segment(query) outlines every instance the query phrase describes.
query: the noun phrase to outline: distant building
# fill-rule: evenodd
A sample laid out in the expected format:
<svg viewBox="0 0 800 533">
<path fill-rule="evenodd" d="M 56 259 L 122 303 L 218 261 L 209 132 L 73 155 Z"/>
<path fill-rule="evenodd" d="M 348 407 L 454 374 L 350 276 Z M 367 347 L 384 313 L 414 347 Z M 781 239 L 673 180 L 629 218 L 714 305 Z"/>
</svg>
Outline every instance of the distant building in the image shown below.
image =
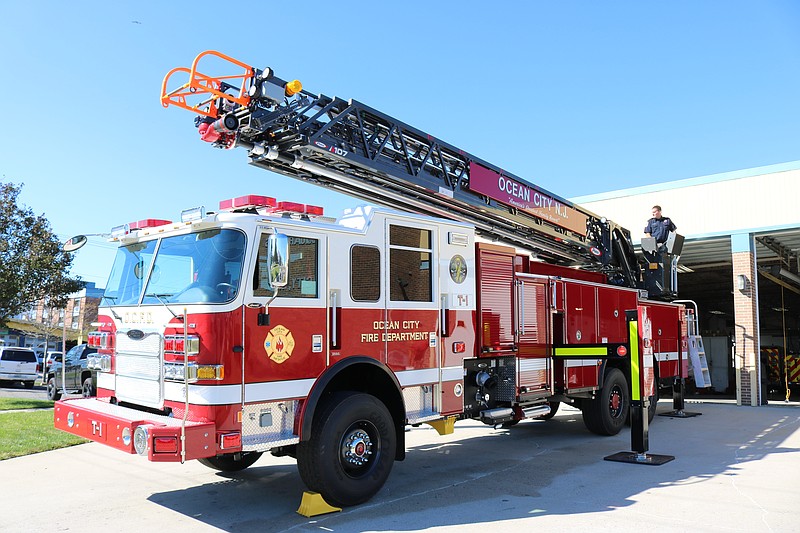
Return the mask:
<svg viewBox="0 0 800 533">
<path fill-rule="evenodd" d="M 62 349 L 62 337 L 67 343 L 68 347 L 85 341 L 87 333 L 92 329 L 91 323 L 97 320 L 99 304 L 104 290 L 97 288 L 93 282 L 87 282 L 82 290 L 69 295 L 66 308 L 58 309 L 46 307 L 43 301 L 33 305 L 29 311 L 15 316 L 9 321 L 6 328 L 0 329 L 0 345 L 28 347 L 40 352 L 44 350 L 46 337 L 47 351 Z"/>
</svg>

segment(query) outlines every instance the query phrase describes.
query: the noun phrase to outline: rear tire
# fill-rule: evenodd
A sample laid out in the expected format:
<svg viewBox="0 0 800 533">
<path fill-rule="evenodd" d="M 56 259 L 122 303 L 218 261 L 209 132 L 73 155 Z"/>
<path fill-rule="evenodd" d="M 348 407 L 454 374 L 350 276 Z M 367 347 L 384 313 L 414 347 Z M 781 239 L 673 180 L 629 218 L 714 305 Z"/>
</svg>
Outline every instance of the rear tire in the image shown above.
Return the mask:
<svg viewBox="0 0 800 533">
<path fill-rule="evenodd" d="M 545 403 L 550 407 L 550 411 L 548 414 L 537 417 L 535 419 L 544 420 L 549 420 L 553 418 L 556 414 L 559 408 L 561 402 L 557 401 L 549 401 Z"/>
<path fill-rule="evenodd" d="M 262 452 L 243 452 L 239 454 L 228 454 L 205 458 L 197 459 L 200 463 L 212 469 L 224 472 L 235 472 L 243 470 L 255 463 L 261 456 Z M 240 456 L 237 461 L 236 455 Z"/>
<path fill-rule="evenodd" d="M 655 389 L 653 395 L 649 397 L 648 418 L 648 423 L 651 423 L 654 419 L 656 415 L 657 410 L 657 406 L 659 398 L 659 391 L 656 383 Z"/>
<path fill-rule="evenodd" d="M 61 398 L 61 394 L 58 389 L 56 385 L 55 378 L 51 377 L 47 382 L 47 398 L 52 401 L 57 401 Z"/>
<path fill-rule="evenodd" d="M 310 439 L 299 444 L 297 448 L 298 469 L 304 482 L 310 490 L 320 493 L 329 504 L 342 507 L 355 505 L 365 502 L 377 493 L 384 484 L 392 468 L 397 444 L 395 425 L 390 413 L 383 403 L 372 395 L 362 393 L 335 393 L 316 415 Z"/>
<path fill-rule="evenodd" d="M 582 408 L 583 419 L 586 426 L 591 432 L 601 435 L 609 436 L 618 434 L 628 419 L 629 413 L 629 392 L 627 380 L 624 375 L 619 369 L 612 368 L 606 373 L 603 386 L 594 399 L 584 401 Z"/>
</svg>

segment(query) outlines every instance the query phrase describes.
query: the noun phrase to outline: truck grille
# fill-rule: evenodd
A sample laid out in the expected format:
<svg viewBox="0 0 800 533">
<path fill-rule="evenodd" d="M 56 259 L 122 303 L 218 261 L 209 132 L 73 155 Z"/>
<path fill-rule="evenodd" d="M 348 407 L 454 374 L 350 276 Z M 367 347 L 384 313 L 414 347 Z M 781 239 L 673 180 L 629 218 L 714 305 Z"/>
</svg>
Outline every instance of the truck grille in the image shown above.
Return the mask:
<svg viewBox="0 0 800 533">
<path fill-rule="evenodd" d="M 131 339 L 126 332 L 119 331 L 116 337 L 116 389 L 115 393 L 117 400 L 160 409 L 163 405 L 163 358 L 162 354 L 163 338 L 161 334 L 155 331 L 145 332 L 145 336 L 140 340 Z"/>
</svg>

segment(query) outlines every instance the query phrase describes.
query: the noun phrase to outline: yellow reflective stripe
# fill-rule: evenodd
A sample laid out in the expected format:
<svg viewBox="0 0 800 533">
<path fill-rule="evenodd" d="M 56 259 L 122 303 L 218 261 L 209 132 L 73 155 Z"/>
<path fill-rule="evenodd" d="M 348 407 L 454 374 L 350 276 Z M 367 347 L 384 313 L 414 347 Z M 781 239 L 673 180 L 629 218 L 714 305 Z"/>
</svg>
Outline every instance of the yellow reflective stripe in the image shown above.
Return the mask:
<svg viewBox="0 0 800 533">
<path fill-rule="evenodd" d="M 604 347 L 578 347 L 570 348 L 561 347 L 557 348 L 556 347 L 554 352 L 556 356 L 595 356 L 604 357 L 608 355 L 608 350 Z"/>
<path fill-rule="evenodd" d="M 640 378 L 639 353 L 638 321 L 632 319 L 629 323 L 630 355 L 632 396 L 632 401 L 641 401 Z"/>
</svg>

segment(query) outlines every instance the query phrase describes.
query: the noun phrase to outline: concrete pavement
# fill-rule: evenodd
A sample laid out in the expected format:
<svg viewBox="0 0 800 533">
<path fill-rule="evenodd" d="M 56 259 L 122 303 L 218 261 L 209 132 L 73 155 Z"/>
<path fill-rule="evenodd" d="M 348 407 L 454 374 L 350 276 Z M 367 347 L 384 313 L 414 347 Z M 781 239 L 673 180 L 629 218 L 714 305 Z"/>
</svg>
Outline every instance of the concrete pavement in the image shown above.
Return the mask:
<svg viewBox="0 0 800 533">
<path fill-rule="evenodd" d="M 552 421 L 528 421 L 510 429 L 496 430 L 470 421 L 457 422 L 455 434 L 443 438 L 426 426 L 409 430 L 407 460 L 396 464 L 384 489 L 368 503 L 341 512 L 308 519 L 295 513 L 304 489 L 293 460 L 265 455 L 247 471 L 225 476 L 194 462 L 184 464 L 153 464 L 94 443 L 0 462 L 1 493 L 0 522 L 4 531 L 144 531 L 156 529 L 178 531 L 360 531 L 465 531 L 486 532 L 589 530 L 600 531 L 718 531 L 779 532 L 800 531 L 800 408 L 793 406 L 738 407 L 732 404 L 690 402 L 686 409 L 704 414 L 687 420 L 658 416 L 650 431 L 650 453 L 675 455 L 675 460 L 662 466 L 634 465 L 604 461 L 602 457 L 630 449 L 630 433 L 626 430 L 616 437 L 597 437 L 586 432 L 579 411 L 564 407 Z M 661 401 L 658 412 L 670 411 L 672 402 Z"/>
</svg>

